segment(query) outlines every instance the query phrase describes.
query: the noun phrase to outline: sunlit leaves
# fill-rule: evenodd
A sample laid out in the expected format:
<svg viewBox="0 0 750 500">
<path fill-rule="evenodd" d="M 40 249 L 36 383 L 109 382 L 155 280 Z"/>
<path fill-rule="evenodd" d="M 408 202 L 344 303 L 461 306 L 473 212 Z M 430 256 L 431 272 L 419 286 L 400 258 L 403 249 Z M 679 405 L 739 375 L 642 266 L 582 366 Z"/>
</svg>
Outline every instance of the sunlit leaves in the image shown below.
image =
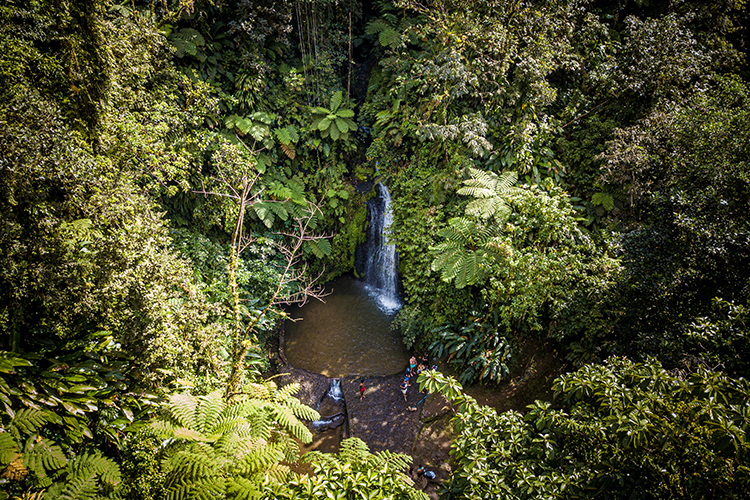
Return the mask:
<svg viewBox="0 0 750 500">
<path fill-rule="evenodd" d="M 351 119 L 354 115 L 353 110 L 346 108 L 341 108 L 343 98 L 341 90 L 333 94 L 330 101 L 330 109 L 319 107 L 311 107 L 313 117 L 311 127 L 321 132 L 321 137 L 325 139 L 330 136 L 335 141 L 341 139 L 348 140 L 349 133 L 357 130 L 357 124 Z"/>
<path fill-rule="evenodd" d="M 289 474 L 288 468 L 280 464 L 281 460 L 296 461 L 299 449 L 292 437 L 306 443 L 312 438 L 309 430 L 298 420 L 297 415 L 312 419 L 320 418 L 316 411 L 303 406 L 293 395 L 300 387 L 295 384 L 279 389 L 272 383 L 247 385 L 247 394 L 230 404 L 219 390 L 197 398 L 189 394 L 172 394 L 168 407 L 169 419 L 152 421 L 152 428 L 161 436 L 168 439 L 168 446 L 164 449 L 162 467 L 167 477 L 168 498 L 199 497 L 207 495 L 223 495 L 228 491 L 242 498 L 260 490 L 267 473 L 282 482 Z"/>
<path fill-rule="evenodd" d="M 453 444 L 454 472 L 443 490 L 456 499 L 481 497 L 524 499 L 547 498 L 590 498 L 591 491 L 606 491 L 611 498 L 665 498 L 677 491 L 689 492 L 689 498 L 708 496 L 718 486 L 725 498 L 740 499 L 745 493 L 744 476 L 749 448 L 744 436 L 750 422 L 747 412 L 739 413 L 737 407 L 745 408 L 750 389 L 744 379 L 733 380 L 720 374 L 702 370 L 685 379 L 670 374 L 653 361 L 643 364 L 612 358 L 607 365 L 589 365 L 578 371 L 561 376 L 553 384 L 562 406 L 538 401 L 529 406 L 524 417 L 513 411 L 499 414 L 462 394 L 456 382 L 435 372 L 427 372 L 419 378 L 422 386 L 445 395 L 459 410 L 453 422 L 459 435 Z"/>
<path fill-rule="evenodd" d="M 312 464 L 313 474 L 292 477 L 283 484 L 270 480 L 266 481 L 263 498 L 285 500 L 311 500 L 321 498 L 346 500 L 352 498 L 365 500 L 387 498 L 395 500 L 423 500 L 427 498 L 425 494 L 414 487 L 414 482 L 402 472 L 411 462 L 411 457 L 384 451 L 372 454 L 366 444 L 357 437 L 342 440 L 339 453 L 323 453 L 314 451 L 304 455 L 303 460 Z"/>
</svg>

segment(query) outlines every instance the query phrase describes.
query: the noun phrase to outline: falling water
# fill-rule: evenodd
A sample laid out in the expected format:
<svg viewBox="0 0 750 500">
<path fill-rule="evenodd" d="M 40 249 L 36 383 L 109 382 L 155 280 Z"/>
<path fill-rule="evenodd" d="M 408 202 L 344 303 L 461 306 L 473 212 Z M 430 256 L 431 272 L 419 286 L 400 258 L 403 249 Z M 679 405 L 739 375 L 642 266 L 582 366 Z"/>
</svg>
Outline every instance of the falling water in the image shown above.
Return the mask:
<svg viewBox="0 0 750 500">
<path fill-rule="evenodd" d="M 336 401 L 342 401 L 343 397 L 342 391 L 340 383 L 340 379 L 332 379 L 330 384 L 329 389 L 326 394 L 327 396 Z"/>
<path fill-rule="evenodd" d="M 379 195 L 368 203 L 367 251 L 363 277 L 382 310 L 387 313 L 393 313 L 401 307 L 398 291 L 398 257 L 395 245 L 388 242 L 387 234 L 392 222 L 391 197 L 387 187 L 380 182 L 375 186 Z"/>
<path fill-rule="evenodd" d="M 336 428 L 344 423 L 346 407 L 340 383 L 340 379 L 335 378 L 330 381 L 329 389 L 323 396 L 316 409 L 319 413 L 321 418 L 312 422 L 311 425 L 316 431 L 323 431 Z"/>
</svg>

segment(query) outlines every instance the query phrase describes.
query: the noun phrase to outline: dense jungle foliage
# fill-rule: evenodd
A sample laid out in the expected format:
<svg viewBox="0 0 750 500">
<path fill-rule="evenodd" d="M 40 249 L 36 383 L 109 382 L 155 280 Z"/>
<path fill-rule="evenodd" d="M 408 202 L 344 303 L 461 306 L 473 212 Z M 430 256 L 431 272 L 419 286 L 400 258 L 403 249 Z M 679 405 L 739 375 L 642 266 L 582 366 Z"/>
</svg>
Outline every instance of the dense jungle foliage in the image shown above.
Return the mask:
<svg viewBox="0 0 750 500">
<path fill-rule="evenodd" d="M 339 454 L 308 453 L 310 475 L 294 473 L 300 443 L 311 439 L 303 422 L 318 416 L 293 396 L 298 387 L 273 383 L 274 341 L 286 305 L 317 298 L 325 281 L 355 270 L 355 251 L 365 237 L 366 205 L 373 183 L 387 183 L 394 202 L 390 239 L 398 245 L 404 306 L 394 322 L 408 348 L 428 350 L 453 369 L 456 379 L 430 372 L 420 383 L 456 404 L 452 475 L 441 490 L 445 498 L 745 498 L 750 488 L 749 400 L 750 194 L 750 90 L 747 79 L 747 12 L 744 0 L 462 0 L 2 0 L 0 9 L 0 499 L 357 498 L 425 498 L 403 472 L 411 457 L 384 452 L 372 454 L 361 440 L 344 440 Z M 564 355 L 570 371 L 554 381 L 555 401 L 533 403 L 526 414 L 497 412 L 462 394 L 461 385 L 506 381 L 521 346 L 532 339 L 550 342 Z"/>
</svg>

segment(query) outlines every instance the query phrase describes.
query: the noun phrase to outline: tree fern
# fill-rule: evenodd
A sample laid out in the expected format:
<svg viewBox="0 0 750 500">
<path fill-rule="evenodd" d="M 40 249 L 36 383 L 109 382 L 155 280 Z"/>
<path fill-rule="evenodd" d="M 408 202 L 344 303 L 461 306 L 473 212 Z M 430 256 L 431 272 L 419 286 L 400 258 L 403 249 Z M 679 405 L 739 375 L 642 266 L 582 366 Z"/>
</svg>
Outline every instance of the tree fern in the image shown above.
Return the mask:
<svg viewBox="0 0 750 500">
<path fill-rule="evenodd" d="M 180 426 L 197 430 L 198 425 L 197 423 L 195 414 L 197 409 L 198 403 L 195 398 L 187 394 L 175 394 L 170 397 L 170 412 L 173 418 Z"/>
<path fill-rule="evenodd" d="M 56 475 L 64 477 L 64 481 L 59 481 L 49 488 L 45 496 L 46 500 L 82 500 L 108 498 L 117 498 L 117 488 L 120 484 L 122 479 L 118 465 L 112 460 L 102 456 L 99 451 L 83 452 L 70 460 L 64 470 Z"/>
<path fill-rule="evenodd" d="M 24 408 L 17 411 L 14 416 L 9 425 L 9 431 L 15 439 L 20 439 L 24 435 L 37 433 L 50 418 L 49 412 L 31 408 Z"/>
<path fill-rule="evenodd" d="M 450 219 L 448 227 L 444 228 L 437 235 L 447 240 L 431 248 L 434 258 L 431 264 L 431 270 L 441 272 L 441 279 L 448 281 L 455 280 L 457 289 L 483 281 L 489 272 L 494 261 L 510 253 L 510 245 L 500 237 L 500 228 L 494 225 L 486 226 L 478 224 L 472 220 L 464 217 Z"/>
<path fill-rule="evenodd" d="M 261 494 L 261 486 L 255 482 L 243 477 L 232 477 L 227 482 L 227 492 L 233 500 L 249 500 L 259 498 Z"/>
<path fill-rule="evenodd" d="M 17 459 L 20 455 L 20 448 L 16 440 L 9 432 L 0 432 L 0 464 L 6 465 Z"/>
<path fill-rule="evenodd" d="M 291 409 L 287 407 L 278 405 L 269 406 L 270 413 L 274 418 L 282 427 L 285 430 L 295 437 L 304 442 L 309 442 L 313 439 L 310 430 L 298 420 Z"/>
<path fill-rule="evenodd" d="M 166 497 L 172 499 L 196 499 L 221 497 L 231 491 L 231 495 L 240 498 L 252 498 L 268 475 L 282 480 L 289 474 L 288 468 L 280 465 L 281 460 L 296 461 L 300 449 L 293 437 L 308 442 L 312 439 L 310 432 L 298 419 L 295 412 L 316 417 L 318 413 L 305 407 L 291 395 L 299 389 L 294 386 L 279 389 L 271 382 L 251 384 L 244 388 L 253 396 L 241 396 L 231 403 L 226 402 L 220 390 L 197 398 L 186 393 L 169 398 L 168 418 L 152 422 L 152 428 L 167 441 L 161 466 L 166 476 Z"/>
<path fill-rule="evenodd" d="M 352 438 L 341 441 L 339 456 L 340 461 L 352 463 L 356 463 L 365 459 L 370 456 L 369 448 L 360 438 Z"/>
<path fill-rule="evenodd" d="M 300 391 L 300 383 L 292 383 L 286 385 L 274 393 L 273 397 L 273 401 L 291 409 L 296 417 L 311 421 L 321 418 L 318 412 L 307 406 L 302 404 L 294 395 Z"/>
<path fill-rule="evenodd" d="M 448 226 L 438 231 L 438 236 L 446 239 L 431 249 L 434 258 L 431 264 L 431 270 L 441 272 L 441 279 L 448 281 L 455 280 L 456 287 L 460 288 L 482 282 L 490 271 L 493 265 L 504 257 L 510 255 L 512 250 L 508 240 L 502 237 L 505 224 L 511 214 L 511 209 L 506 200 L 520 191 L 514 187 L 518 175 L 514 172 L 506 172 L 501 175 L 469 167 L 470 178 L 464 181 L 464 186 L 458 190 L 459 194 L 475 197 L 466 207 L 466 216 L 454 218 L 448 221 Z"/>
<path fill-rule="evenodd" d="M 504 224 L 510 215 L 511 211 L 507 203 L 507 199 L 519 190 L 513 187 L 517 180 L 517 172 L 505 172 L 500 175 L 494 173 L 473 168 L 469 168 L 471 177 L 463 182 L 464 186 L 457 191 L 459 195 L 467 195 L 476 198 L 467 205 L 466 214 L 485 220 L 494 219 L 497 224 Z"/>
<path fill-rule="evenodd" d="M 219 390 L 203 396 L 198 397 L 200 408 L 196 412 L 195 420 L 199 431 L 206 433 L 212 431 L 216 424 L 219 416 L 227 406 Z"/>
<path fill-rule="evenodd" d="M 97 498 L 98 485 L 96 475 L 92 473 L 85 475 L 80 475 L 73 478 L 66 482 L 60 494 L 56 495 L 54 491 L 50 490 L 44 498 L 53 498 L 61 500 L 92 500 Z"/>
<path fill-rule="evenodd" d="M 46 477 L 48 471 L 53 471 L 66 466 L 67 460 L 61 448 L 56 445 L 54 441 L 38 436 L 31 436 L 27 440 L 23 450 L 23 464 L 34 473 L 36 477 L 41 479 Z"/>
<path fill-rule="evenodd" d="M 0 465 L 5 465 L 4 477 L 16 481 L 27 480 L 35 488 L 49 488 L 43 497 L 49 500 L 60 499 L 67 500 L 97 498 L 114 498 L 117 487 L 121 480 L 119 468 L 114 462 L 104 457 L 97 451 L 90 453 L 83 452 L 69 460 L 61 448 L 52 440 L 37 434 L 54 415 L 48 412 L 34 409 L 20 409 L 0 434 Z"/>
</svg>

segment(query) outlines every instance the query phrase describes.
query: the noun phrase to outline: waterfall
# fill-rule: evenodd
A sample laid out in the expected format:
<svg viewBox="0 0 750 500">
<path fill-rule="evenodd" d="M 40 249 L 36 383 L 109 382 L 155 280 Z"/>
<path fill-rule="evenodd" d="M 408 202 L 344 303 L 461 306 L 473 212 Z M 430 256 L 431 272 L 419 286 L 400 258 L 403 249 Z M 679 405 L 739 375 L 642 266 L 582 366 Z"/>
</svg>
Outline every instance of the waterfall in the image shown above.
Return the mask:
<svg viewBox="0 0 750 500">
<path fill-rule="evenodd" d="M 385 185 L 379 182 L 376 186 L 377 197 L 368 202 L 368 216 L 367 245 L 363 277 L 366 284 L 370 286 L 373 294 L 382 310 L 388 313 L 393 313 L 401 307 L 398 291 L 398 257 L 395 245 L 388 242 L 387 233 L 392 222 L 391 199 L 389 191 Z"/>
<path fill-rule="evenodd" d="M 340 379 L 335 378 L 330 380 L 329 387 L 322 397 L 316 408 L 320 415 L 320 419 L 311 422 L 311 426 L 315 431 L 320 432 L 335 428 L 343 424 L 345 420 L 346 405 L 343 396 Z"/>
<path fill-rule="evenodd" d="M 339 401 L 343 399 L 343 396 L 340 383 L 340 379 L 333 379 L 330 384 L 329 389 L 327 393 L 327 396 L 336 401 Z"/>
</svg>

